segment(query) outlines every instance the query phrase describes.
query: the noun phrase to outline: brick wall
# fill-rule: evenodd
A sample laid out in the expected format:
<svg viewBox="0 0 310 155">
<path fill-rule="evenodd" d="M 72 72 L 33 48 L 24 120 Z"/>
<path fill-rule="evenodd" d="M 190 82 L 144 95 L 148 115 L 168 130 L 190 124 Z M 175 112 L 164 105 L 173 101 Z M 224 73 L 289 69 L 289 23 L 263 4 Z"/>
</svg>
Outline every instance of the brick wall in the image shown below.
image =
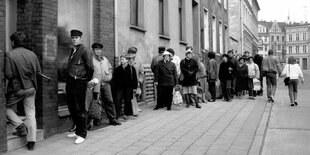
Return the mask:
<svg viewBox="0 0 310 155">
<path fill-rule="evenodd" d="M 101 0 L 100 3 L 100 42 L 103 43 L 104 43 L 104 49 L 103 47 L 104 54 L 109 60 L 112 66 L 115 67 L 115 32 L 115 24 L 114 4 L 114 0 Z"/>
<path fill-rule="evenodd" d="M 1 153 L 1 152 L 5 152 L 7 149 L 7 145 L 6 138 L 7 140 L 6 127 L 6 123 L 5 106 L 4 91 L 5 93 L 4 84 L 4 76 L 3 72 L 4 66 L 4 61 L 5 43 L 5 2 L 6 1 L 2 0 L 0 2 L 0 45 L 0 155 Z"/>
<path fill-rule="evenodd" d="M 58 109 L 57 100 L 57 63 L 56 65 L 57 48 L 57 0 L 51 0 L 47 1 L 43 0 L 31 0 L 27 1 L 18 1 L 18 15 L 17 30 L 25 32 L 27 39 L 27 44 L 29 49 L 35 52 L 39 59 L 43 73 L 53 79 L 49 82 L 43 78 L 38 78 L 38 87 L 36 98 L 36 116 L 37 120 L 38 128 L 44 129 L 44 136 L 45 138 L 56 133 L 57 133 L 57 128 L 58 114 L 57 107 Z"/>
</svg>

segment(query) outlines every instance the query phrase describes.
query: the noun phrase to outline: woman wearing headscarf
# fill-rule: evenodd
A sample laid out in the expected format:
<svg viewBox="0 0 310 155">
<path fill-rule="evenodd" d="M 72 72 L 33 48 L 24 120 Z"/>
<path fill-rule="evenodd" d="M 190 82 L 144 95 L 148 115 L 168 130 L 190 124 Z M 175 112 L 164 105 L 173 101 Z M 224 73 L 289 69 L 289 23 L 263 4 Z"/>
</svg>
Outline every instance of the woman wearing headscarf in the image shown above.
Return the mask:
<svg viewBox="0 0 310 155">
<path fill-rule="evenodd" d="M 236 94 L 239 99 L 240 99 L 243 91 L 246 90 L 247 90 L 247 82 L 244 81 L 247 81 L 248 75 L 248 67 L 245 63 L 245 58 L 241 57 L 239 59 L 239 64 L 237 68 L 236 74 L 237 78 L 236 83 L 236 90 L 237 94 Z"/>
<path fill-rule="evenodd" d="M 296 62 L 296 58 L 292 56 L 291 55 L 288 59 L 288 64 L 286 64 L 282 72 L 281 76 L 283 77 L 287 77 L 289 78 L 288 85 L 288 89 L 290 100 L 291 106 L 296 106 L 298 105 L 297 101 L 298 89 L 298 85 L 299 79 L 301 80 L 302 84 L 304 83 L 304 79 L 303 74 L 300 67 Z"/>
</svg>

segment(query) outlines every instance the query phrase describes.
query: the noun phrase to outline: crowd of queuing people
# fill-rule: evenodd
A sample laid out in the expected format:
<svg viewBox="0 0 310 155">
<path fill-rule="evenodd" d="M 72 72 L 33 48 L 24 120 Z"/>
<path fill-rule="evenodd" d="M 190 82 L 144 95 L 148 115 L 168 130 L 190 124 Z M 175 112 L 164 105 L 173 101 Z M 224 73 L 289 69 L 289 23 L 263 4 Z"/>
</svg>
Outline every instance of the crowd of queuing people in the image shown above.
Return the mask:
<svg viewBox="0 0 310 155">
<path fill-rule="evenodd" d="M 278 60 L 274 55 L 272 50 L 268 50 L 268 56 L 264 57 L 256 53 L 253 58 L 248 51 L 244 51 L 244 55 L 235 55 L 233 50 L 227 51 L 227 54 L 220 55 L 213 52 L 203 51 L 206 56 L 203 60 L 202 53 L 194 53 L 193 46 L 187 46 L 184 52 L 186 56 L 182 59 L 176 55 L 174 49 L 161 46 L 158 49 L 158 56 L 152 58 L 151 69 L 154 74 L 154 84 L 156 100 L 155 110 L 166 107 L 168 111 L 172 110 L 173 99 L 175 94 L 181 95 L 181 101 L 186 103 L 186 109 L 192 105 L 199 109 L 201 108 L 200 103 L 214 102 L 220 97 L 225 101 L 230 102 L 234 99 L 240 99 L 247 94 L 249 99 L 255 100 L 255 96 L 263 96 L 263 77 L 266 77 L 267 91 L 267 99 L 272 102 L 276 102 L 274 97 L 277 86 L 277 77 L 286 77 L 289 93 L 291 106 L 297 106 L 298 78 L 303 84 L 304 80 L 302 72 L 294 57 L 289 57 L 288 62 L 283 69 Z M 136 61 L 136 54 L 139 50 L 135 47 L 130 47 L 127 52 L 121 55 L 119 60 L 120 64 L 114 70 L 105 55 L 102 44 L 98 43 L 94 43 L 89 51 L 82 43 L 82 32 L 78 30 L 71 30 L 71 36 L 72 46 L 66 70 L 66 90 L 67 102 L 70 114 L 73 121 L 73 127 L 69 130 L 74 133 L 67 135 L 75 139 L 75 143 L 79 144 L 85 141 L 87 134 L 87 130 L 92 130 L 94 125 L 100 125 L 100 120 L 88 116 L 86 98 L 87 91 L 91 91 L 92 100 L 102 100 L 101 106 L 105 111 L 110 125 L 121 125 L 121 121 L 126 121 L 131 116 L 137 117 L 140 111 L 137 102 L 141 101 L 142 97 L 144 74 L 144 70 L 142 64 Z M 45 77 L 41 72 L 39 62 L 35 54 L 25 48 L 25 35 L 21 32 L 16 32 L 11 37 L 13 50 L 7 52 L 5 64 L 5 76 L 8 80 L 8 87 L 6 95 L 7 99 L 7 118 L 16 128 L 15 134 L 19 136 L 27 136 L 27 146 L 29 150 L 33 150 L 36 140 L 35 97 L 37 86 L 37 76 L 41 76 Z M 12 108 L 20 101 L 23 101 L 26 117 L 25 121 L 20 120 Z"/>
</svg>

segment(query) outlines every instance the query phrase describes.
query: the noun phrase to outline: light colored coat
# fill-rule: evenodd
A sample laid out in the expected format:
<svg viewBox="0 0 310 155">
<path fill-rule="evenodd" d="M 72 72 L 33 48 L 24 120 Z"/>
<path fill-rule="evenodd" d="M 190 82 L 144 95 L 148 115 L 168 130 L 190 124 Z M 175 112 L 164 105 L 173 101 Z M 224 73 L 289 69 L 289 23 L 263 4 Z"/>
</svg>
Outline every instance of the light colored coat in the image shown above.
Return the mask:
<svg viewBox="0 0 310 155">
<path fill-rule="evenodd" d="M 112 78 L 112 67 L 107 58 L 102 56 L 100 62 L 97 58 L 93 57 L 94 72 L 93 77 L 93 78 L 97 78 L 99 81 L 99 83 L 98 84 L 94 86 L 93 92 L 100 92 L 100 86 L 105 83 L 109 82 Z"/>
</svg>

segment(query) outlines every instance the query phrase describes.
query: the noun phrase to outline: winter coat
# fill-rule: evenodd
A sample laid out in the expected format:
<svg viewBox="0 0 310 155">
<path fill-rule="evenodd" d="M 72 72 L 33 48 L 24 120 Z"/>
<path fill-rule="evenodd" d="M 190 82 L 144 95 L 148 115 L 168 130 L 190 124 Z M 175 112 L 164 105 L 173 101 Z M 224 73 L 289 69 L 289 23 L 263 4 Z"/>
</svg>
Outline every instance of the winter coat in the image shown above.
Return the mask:
<svg viewBox="0 0 310 155">
<path fill-rule="evenodd" d="M 196 73 L 198 72 L 199 68 L 196 60 L 192 59 L 188 59 L 186 58 L 182 60 L 180 64 L 181 71 L 184 76 L 184 80 L 182 82 L 182 86 L 193 86 L 198 84 L 198 82 L 196 78 Z"/>
<path fill-rule="evenodd" d="M 158 85 L 161 86 L 175 86 L 177 83 L 177 72 L 176 67 L 174 63 L 170 61 L 166 61 L 163 60 L 159 61 L 155 70 L 155 82 L 158 82 Z"/>
<path fill-rule="evenodd" d="M 220 65 L 219 74 L 219 78 L 221 81 L 232 80 L 234 76 L 235 72 L 235 70 L 233 70 L 234 66 L 234 64 L 233 63 L 229 61 L 225 62 L 223 61 Z"/>
</svg>

